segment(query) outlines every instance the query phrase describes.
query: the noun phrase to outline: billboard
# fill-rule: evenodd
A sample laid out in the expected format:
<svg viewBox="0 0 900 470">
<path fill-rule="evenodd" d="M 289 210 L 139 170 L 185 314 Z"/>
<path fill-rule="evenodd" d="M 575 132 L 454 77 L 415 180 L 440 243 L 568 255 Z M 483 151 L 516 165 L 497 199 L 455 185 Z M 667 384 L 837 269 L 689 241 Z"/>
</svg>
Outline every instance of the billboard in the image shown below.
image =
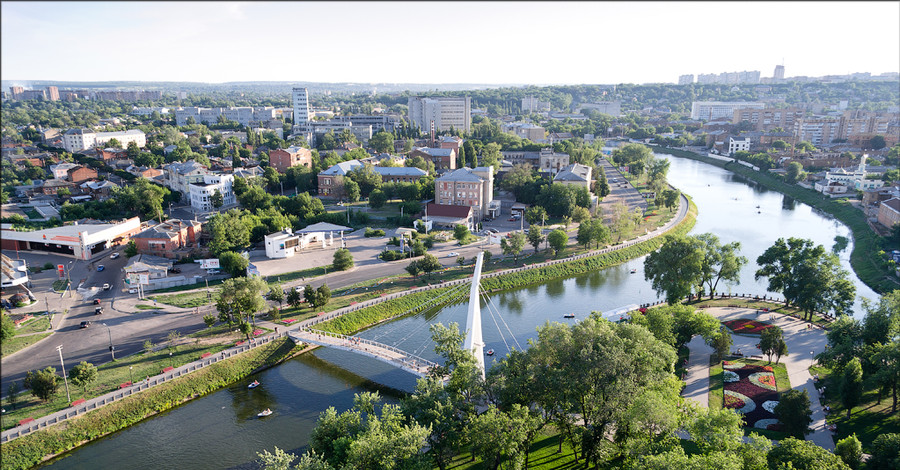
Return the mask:
<svg viewBox="0 0 900 470">
<path fill-rule="evenodd" d="M 220 269 L 219 260 L 220 259 L 214 258 L 210 259 L 204 259 L 200 260 L 201 262 L 201 269 Z"/>
<path fill-rule="evenodd" d="M 138 275 L 139 283 L 142 285 L 148 285 L 149 283 L 149 274 L 145 274 L 143 273 Z"/>
<path fill-rule="evenodd" d="M 60 264 L 58 265 L 57 266 L 57 270 L 59 278 L 59 279 L 63 279 L 66 277 L 65 274 L 65 269 L 64 265 Z"/>
<path fill-rule="evenodd" d="M 254 264 L 250 263 L 249 263 L 246 269 L 247 278 L 255 275 L 260 277 L 260 273 L 258 269 Z"/>
</svg>

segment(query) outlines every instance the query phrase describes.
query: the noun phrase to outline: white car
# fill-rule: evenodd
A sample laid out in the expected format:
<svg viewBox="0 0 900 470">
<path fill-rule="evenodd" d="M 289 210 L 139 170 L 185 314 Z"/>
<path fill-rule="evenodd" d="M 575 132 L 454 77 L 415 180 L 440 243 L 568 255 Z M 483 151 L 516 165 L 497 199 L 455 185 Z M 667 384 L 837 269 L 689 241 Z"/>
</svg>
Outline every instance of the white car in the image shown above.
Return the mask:
<svg viewBox="0 0 900 470">
<path fill-rule="evenodd" d="M 117 259 L 120 255 L 120 253 L 116 252 L 117 253 L 113 253 L 110 257 L 110 259 Z"/>
<path fill-rule="evenodd" d="M 138 293 L 138 289 L 136 288 L 130 288 L 128 291 L 129 294 L 136 294 Z"/>
<path fill-rule="evenodd" d="M 220 273 L 220 271 L 216 269 L 208 269 L 207 272 L 208 275 L 216 275 Z"/>
<path fill-rule="evenodd" d="M 104 291 L 109 290 L 110 290 L 111 287 L 110 284 L 104 283 L 106 284 L 103 284 L 102 288 Z"/>
<path fill-rule="evenodd" d="M 458 257 L 459 255 L 460 254 L 456 252 L 452 252 L 447 255 L 448 259 L 450 257 Z"/>
</svg>

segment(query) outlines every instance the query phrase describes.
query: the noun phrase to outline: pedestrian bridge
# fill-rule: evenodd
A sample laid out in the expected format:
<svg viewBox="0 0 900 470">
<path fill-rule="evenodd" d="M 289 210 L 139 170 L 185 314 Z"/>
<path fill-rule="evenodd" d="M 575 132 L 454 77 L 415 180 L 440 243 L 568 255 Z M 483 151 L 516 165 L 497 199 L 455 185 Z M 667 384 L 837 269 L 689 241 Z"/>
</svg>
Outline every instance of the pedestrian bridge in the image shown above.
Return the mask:
<svg viewBox="0 0 900 470">
<path fill-rule="evenodd" d="M 306 328 L 302 328 L 296 331 L 289 332 L 289 336 L 298 344 L 303 343 L 325 346 L 364 355 L 384 362 L 421 377 L 427 376 L 433 367 L 439 366 L 438 364 L 388 345 L 366 339 Z"/>
</svg>

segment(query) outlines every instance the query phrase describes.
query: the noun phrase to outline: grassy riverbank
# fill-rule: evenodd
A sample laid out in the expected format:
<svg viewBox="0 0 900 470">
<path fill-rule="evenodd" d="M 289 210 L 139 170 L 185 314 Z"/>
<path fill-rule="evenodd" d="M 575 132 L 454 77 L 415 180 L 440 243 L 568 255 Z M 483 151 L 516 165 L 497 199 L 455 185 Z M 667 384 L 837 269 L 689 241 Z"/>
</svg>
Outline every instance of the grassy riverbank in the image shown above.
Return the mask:
<svg viewBox="0 0 900 470">
<path fill-rule="evenodd" d="M 552 279 L 574 276 L 616 265 L 644 255 L 657 249 L 663 242 L 663 236 L 659 236 L 624 249 L 585 258 L 504 275 L 493 278 L 482 279 L 481 284 L 486 291 L 492 292 L 517 288 L 543 282 Z M 408 295 L 343 315 L 335 319 L 316 325 L 316 329 L 350 335 L 362 329 L 398 316 L 420 311 L 426 301 L 440 296 L 452 288 L 442 288 Z M 688 233 L 696 222 L 697 207 L 691 201 L 687 216 L 666 234 L 681 235 Z"/>
<path fill-rule="evenodd" d="M 0 446 L 3 457 L 0 466 L 1 470 L 27 469 L 57 454 L 68 451 L 92 440 L 132 425 L 157 413 L 176 407 L 184 402 L 217 390 L 241 379 L 257 370 L 274 365 L 294 355 L 299 350 L 289 338 L 282 338 L 226 360 L 113 403 L 62 424 L 29 434 Z"/>
<path fill-rule="evenodd" d="M 900 284 L 890 271 L 882 266 L 877 256 L 878 251 L 883 250 L 883 238 L 878 235 L 868 226 L 864 214 L 845 201 L 828 198 L 817 192 L 800 186 L 787 184 L 778 177 L 767 172 L 758 172 L 740 164 L 713 159 L 693 152 L 661 147 L 653 147 L 653 152 L 664 153 L 699 161 L 725 169 L 786 195 L 831 215 L 848 227 L 853 234 L 854 244 L 850 259 L 850 263 L 854 271 L 861 281 L 878 293 L 883 294 L 898 288 Z"/>
</svg>

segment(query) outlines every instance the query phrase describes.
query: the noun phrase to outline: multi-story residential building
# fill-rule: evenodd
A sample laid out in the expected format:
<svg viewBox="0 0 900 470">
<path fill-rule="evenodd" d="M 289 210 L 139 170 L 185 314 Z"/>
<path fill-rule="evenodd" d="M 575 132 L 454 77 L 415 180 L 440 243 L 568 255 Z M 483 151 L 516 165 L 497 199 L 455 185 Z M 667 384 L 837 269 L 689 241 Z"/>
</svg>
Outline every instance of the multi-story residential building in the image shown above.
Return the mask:
<svg viewBox="0 0 900 470">
<path fill-rule="evenodd" d="M 462 148 L 463 142 L 464 142 L 462 138 L 455 136 L 440 136 L 437 140 L 437 144 L 438 148 L 445 149 L 451 149 L 455 151 L 458 156 L 461 146 Z"/>
<path fill-rule="evenodd" d="M 72 163 L 65 162 L 55 165 L 51 165 L 49 168 L 53 178 L 58 179 L 64 180 L 68 178 L 68 172 L 70 169 L 77 168 L 79 165 Z"/>
<path fill-rule="evenodd" d="M 183 201 L 190 197 L 189 189 L 189 185 L 193 183 L 202 182 L 204 175 L 210 174 L 208 167 L 193 160 L 189 160 L 182 163 L 173 163 L 162 166 L 166 176 L 165 180 L 166 186 L 173 190 L 181 193 Z"/>
<path fill-rule="evenodd" d="M 900 198 L 893 198 L 880 203 L 877 219 L 879 223 L 888 228 L 892 228 L 896 224 L 900 223 Z"/>
<path fill-rule="evenodd" d="M 452 127 L 457 130 L 468 132 L 471 130 L 471 97 L 409 97 L 408 102 L 409 118 L 412 124 L 425 132 L 429 131 L 433 121 L 435 130 L 448 130 Z"/>
<path fill-rule="evenodd" d="M 453 170 L 457 168 L 457 152 L 451 148 L 448 149 L 440 148 L 418 147 L 409 152 L 407 156 L 410 157 L 414 157 L 419 156 L 434 163 L 436 169 Z"/>
<path fill-rule="evenodd" d="M 551 108 L 551 103 L 548 101 L 540 101 L 537 97 L 529 96 L 521 99 L 521 104 L 522 112 L 527 114 L 534 113 L 549 112 Z"/>
<path fill-rule="evenodd" d="M 544 140 L 546 136 L 546 131 L 543 127 L 535 125 L 531 123 L 516 122 L 503 124 L 501 128 L 504 132 L 508 132 L 516 135 L 522 138 L 537 142 Z"/>
<path fill-rule="evenodd" d="M 365 164 L 355 159 L 339 163 L 319 173 L 317 177 L 318 181 L 318 195 L 334 198 L 340 198 L 344 197 L 343 188 L 343 179 L 353 170 L 364 166 Z M 427 176 L 427 172 L 418 168 L 412 167 L 390 167 L 372 166 L 373 171 L 381 176 L 382 182 L 387 183 L 414 183 L 419 181 L 422 177 Z"/>
<path fill-rule="evenodd" d="M 754 130 L 767 132 L 779 128 L 786 130 L 792 130 L 796 120 L 801 118 L 805 114 L 802 110 L 794 108 L 765 108 L 761 109 L 753 108 L 743 108 L 734 110 L 732 122 L 736 124 L 743 122 L 748 122 L 754 125 Z"/>
<path fill-rule="evenodd" d="M 686 85 L 693 84 L 694 82 L 694 75 L 692 74 L 685 74 L 687 75 L 683 75 L 679 76 L 678 83 L 680 85 Z"/>
<path fill-rule="evenodd" d="M 576 163 L 574 163 L 561 169 L 553 179 L 553 183 L 557 183 L 585 187 L 590 193 L 592 178 L 592 167 Z"/>
<path fill-rule="evenodd" d="M 46 96 L 47 100 L 52 101 L 59 101 L 60 97 L 58 87 L 54 86 L 48 86 L 46 89 Z"/>
<path fill-rule="evenodd" d="M 900 115 L 893 113 L 877 113 L 860 110 L 844 111 L 841 118 L 840 139 L 843 139 L 856 146 L 867 148 L 872 137 L 879 135 L 883 136 L 888 147 L 896 145 L 900 139 L 900 127 Z"/>
<path fill-rule="evenodd" d="M 10 99 L 13 100 L 19 100 L 23 94 L 24 90 L 25 89 L 21 86 L 10 86 Z"/>
<path fill-rule="evenodd" d="M 136 242 L 137 253 L 168 258 L 180 258 L 179 254 L 185 254 L 185 248 L 198 243 L 202 225 L 199 221 L 171 219 L 147 229 L 131 237 Z"/>
<path fill-rule="evenodd" d="M 694 101 L 692 105 L 691 119 L 696 120 L 712 120 L 722 118 L 733 119 L 735 110 L 748 108 L 753 109 L 763 109 L 766 107 L 765 103 L 759 102 L 724 102 L 708 101 L 700 102 Z"/>
<path fill-rule="evenodd" d="M 744 137 L 739 139 L 734 137 L 729 137 L 728 146 L 728 155 L 732 155 L 736 152 L 741 151 L 750 151 L 751 141 L 749 137 Z"/>
<path fill-rule="evenodd" d="M 166 107 L 133 107 L 131 114 L 138 116 L 149 116 L 156 112 L 160 114 L 160 115 L 169 114 L 170 108 Z"/>
<path fill-rule="evenodd" d="M 293 119 L 293 126 L 306 126 L 310 121 L 310 115 L 309 96 L 308 89 L 304 87 L 297 87 L 292 89 Z"/>
<path fill-rule="evenodd" d="M 830 143 L 834 140 L 840 138 L 841 118 L 825 117 L 803 117 L 794 121 L 793 132 L 794 138 L 799 142 L 806 141 L 818 146 L 824 143 Z"/>
<path fill-rule="evenodd" d="M 608 102 L 584 103 L 580 103 L 577 108 L 578 110 L 588 109 L 595 110 L 600 113 L 616 117 L 621 114 L 621 101 L 606 101 Z"/>
<path fill-rule="evenodd" d="M 90 97 L 95 100 L 124 101 L 153 101 L 161 99 L 162 95 L 161 91 L 151 91 L 139 90 L 127 91 L 117 90 L 115 91 L 95 91 L 90 94 Z"/>
<path fill-rule="evenodd" d="M 493 167 L 478 167 L 474 169 L 462 168 L 446 173 L 435 180 L 435 199 L 438 204 L 467 206 L 472 208 L 474 220 L 479 220 L 488 215 L 492 205 L 493 197 Z"/>
<path fill-rule="evenodd" d="M 785 74 L 785 70 L 784 65 L 776 65 L 774 70 L 773 77 L 774 80 L 784 80 Z"/>
<path fill-rule="evenodd" d="M 299 146 L 292 146 L 286 149 L 278 149 L 269 153 L 269 164 L 279 172 L 284 173 L 287 169 L 294 166 L 301 165 L 308 167 L 312 167 L 312 154 L 310 150 Z"/>
<path fill-rule="evenodd" d="M 366 115 L 359 114 L 348 116 L 340 116 L 334 119 L 341 121 L 351 122 L 353 126 L 371 126 L 373 133 L 376 133 L 381 130 L 392 132 L 400 127 L 402 122 L 401 116 L 397 114 Z"/>
<path fill-rule="evenodd" d="M 79 183 L 87 180 L 94 179 L 98 178 L 98 172 L 94 169 L 89 167 L 83 166 L 77 166 L 73 168 L 70 168 L 67 172 L 67 180 L 73 183 Z"/>
<path fill-rule="evenodd" d="M 137 130 L 133 130 L 109 132 L 95 132 L 89 129 L 71 129 L 63 135 L 63 144 L 65 149 L 70 152 L 78 152 L 96 147 L 104 147 L 110 140 L 115 139 L 126 149 L 130 142 L 134 142 L 140 149 L 146 145 L 146 136 L 143 131 Z"/>
<path fill-rule="evenodd" d="M 221 117 L 228 120 L 236 122 L 245 127 L 255 123 L 262 123 L 275 119 L 275 107 L 239 107 L 217 108 L 187 107 L 175 109 L 176 125 L 183 126 L 189 124 L 192 119 L 194 123 L 213 124 L 217 123 Z"/>
<path fill-rule="evenodd" d="M 223 196 L 223 206 L 227 207 L 236 203 L 236 199 L 233 190 L 233 183 L 234 179 L 233 175 L 227 174 L 203 174 L 201 180 L 189 184 L 188 188 L 192 208 L 201 212 L 209 212 L 217 209 L 213 202 L 213 196 L 217 191 Z"/>
</svg>

